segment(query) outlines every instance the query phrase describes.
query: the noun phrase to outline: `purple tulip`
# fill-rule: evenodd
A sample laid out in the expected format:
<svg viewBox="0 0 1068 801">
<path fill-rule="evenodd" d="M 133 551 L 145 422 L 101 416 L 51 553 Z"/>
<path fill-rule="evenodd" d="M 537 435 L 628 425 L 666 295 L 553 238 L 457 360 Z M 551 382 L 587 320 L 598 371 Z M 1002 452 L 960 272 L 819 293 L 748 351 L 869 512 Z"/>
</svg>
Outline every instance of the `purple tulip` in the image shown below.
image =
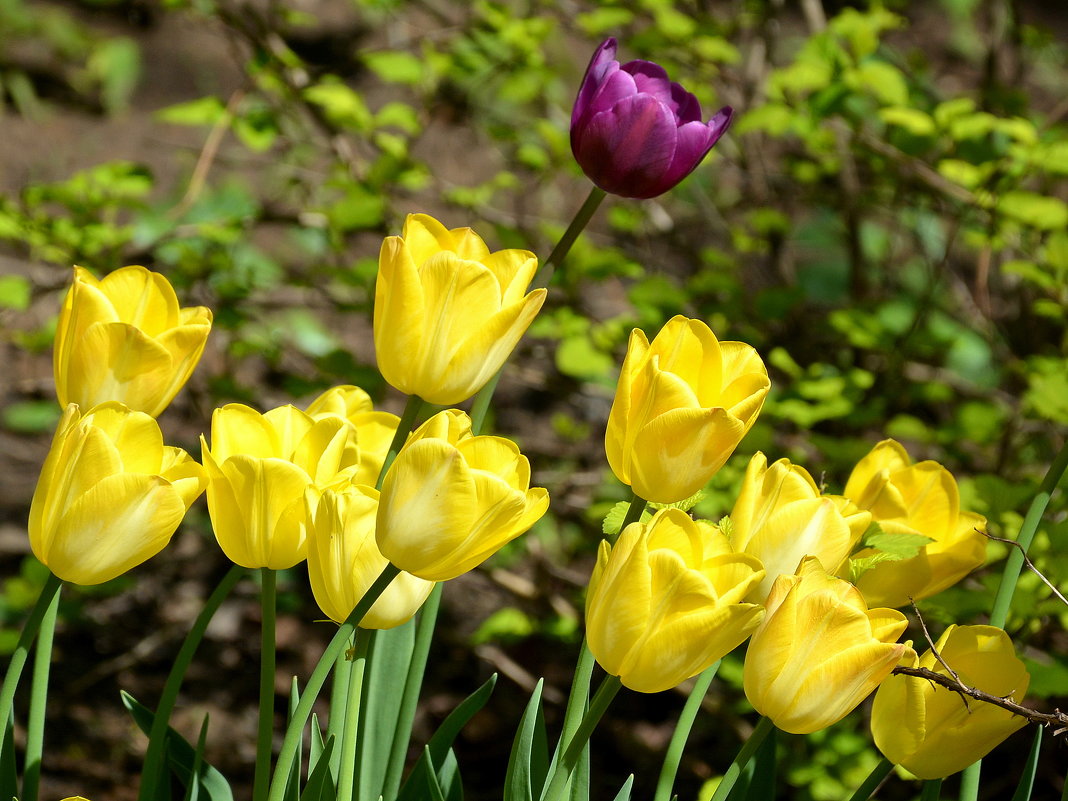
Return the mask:
<svg viewBox="0 0 1068 801">
<path fill-rule="evenodd" d="M 707 124 L 701 121 L 701 111 L 697 99 L 678 84 L 670 81 L 665 70 L 655 63 L 635 59 L 621 66 L 614 58 L 617 48 L 616 38 L 609 38 L 598 47 L 589 64 L 573 108 L 570 132 L 573 154 L 589 179 L 606 192 L 629 198 L 651 198 L 666 192 L 692 172 L 728 128 L 734 113 L 730 107 L 721 108 Z"/>
</svg>

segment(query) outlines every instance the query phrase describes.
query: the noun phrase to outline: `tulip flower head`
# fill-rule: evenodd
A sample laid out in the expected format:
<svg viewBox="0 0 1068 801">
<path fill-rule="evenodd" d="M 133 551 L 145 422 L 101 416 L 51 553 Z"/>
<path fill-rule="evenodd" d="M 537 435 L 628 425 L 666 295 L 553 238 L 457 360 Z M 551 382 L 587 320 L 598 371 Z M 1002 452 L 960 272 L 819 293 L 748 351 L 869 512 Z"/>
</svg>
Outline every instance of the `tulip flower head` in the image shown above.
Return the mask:
<svg viewBox="0 0 1068 801">
<path fill-rule="evenodd" d="M 374 340 L 378 366 L 387 382 L 401 391 L 434 404 L 453 405 L 473 396 L 501 367 L 542 306 L 546 293 L 543 288 L 526 293 L 538 265 L 535 255 L 527 251 L 511 249 L 491 253 L 481 238 L 469 228 L 449 230 L 427 214 L 408 215 L 401 237 L 386 237 L 381 249 L 374 307 Z"/>
<path fill-rule="evenodd" d="M 203 492 L 206 482 L 203 469 L 180 448 L 165 446 L 159 426 L 151 416 L 114 402 L 100 404 L 84 414 L 75 403 L 66 408 L 47 456 L 31 503 L 28 531 L 32 551 L 58 578 L 80 585 L 95 585 L 115 578 L 160 552 L 168 543 L 193 501 Z"/>
<path fill-rule="evenodd" d="M 137 265 L 119 269 L 99 280 L 82 267 L 75 267 L 73 283 L 66 297 L 57 326 L 54 351 L 54 374 L 59 404 L 76 403 L 85 410 L 105 401 L 118 401 L 154 417 L 163 411 L 188 379 L 201 356 L 212 322 L 212 312 L 204 307 L 179 308 L 175 292 L 165 277 Z"/>
<path fill-rule="evenodd" d="M 304 492 L 311 487 L 320 490 L 349 483 L 361 465 L 357 431 L 352 423 L 334 414 L 317 419 L 291 406 L 283 406 L 262 414 L 242 404 L 229 404 L 213 412 L 210 448 L 201 436 L 203 457 L 209 480 L 207 491 L 208 507 L 217 540 L 229 560 L 248 568 L 266 567 L 277 570 L 291 567 L 306 558 L 307 514 Z"/>
<path fill-rule="evenodd" d="M 313 492 L 306 493 L 309 515 L 308 571 L 313 595 L 324 613 L 337 623 L 342 624 L 388 564 L 378 549 L 375 538 L 375 527 L 379 496 L 378 491 L 369 486 L 350 485 L 336 491 L 327 489 L 321 496 Z M 403 572 L 397 575 L 358 624 L 365 629 L 389 629 L 405 623 L 416 613 L 433 589 L 434 584 Z"/>
<path fill-rule="evenodd" d="M 332 415 L 350 422 L 356 427 L 359 447 L 359 465 L 351 478 L 352 483 L 373 485 L 377 483 L 378 476 L 400 420 L 398 416 L 387 412 L 374 410 L 370 396 L 361 388 L 350 385 L 341 385 L 326 390 L 309 404 L 305 412 L 316 421 Z"/>
<path fill-rule="evenodd" d="M 632 331 L 604 438 L 608 461 L 617 478 L 645 500 L 672 504 L 694 495 L 718 471 L 754 423 L 770 387 L 766 368 L 754 348 L 741 342 L 719 342 L 705 323 L 678 315 L 670 320 L 650 343 L 640 329 Z"/>
<path fill-rule="evenodd" d="M 849 583 L 828 574 L 816 558 L 804 558 L 795 576 L 779 575 L 765 603 L 766 616 L 751 638 L 746 655 L 743 676 L 744 692 L 753 707 L 783 731 L 796 734 L 809 734 L 835 724 L 861 703 L 891 672 L 909 647 L 895 641 L 908 625 L 905 616 L 893 609 L 869 609 L 859 591 Z"/>
<path fill-rule="evenodd" d="M 957 693 L 921 678 L 895 674 L 882 683 L 874 698 L 871 727 L 875 744 L 888 760 L 903 767 L 921 779 L 943 778 L 961 770 L 985 756 L 998 744 L 1027 723 L 1026 719 L 994 705 L 978 702 L 964 703 Z M 914 653 L 903 663 L 910 667 L 921 667 L 949 676 L 943 661 L 955 671 L 962 683 L 998 697 L 1021 701 L 1026 693 L 1030 677 L 1023 662 L 1016 657 L 1012 641 L 1002 629 L 983 625 L 958 626 L 950 625 L 935 645 L 941 660 L 930 649 L 920 657 Z"/>
<path fill-rule="evenodd" d="M 652 198 L 670 190 L 695 169 L 727 129 L 734 113 L 730 107 L 721 108 L 708 123 L 702 123 L 700 106 L 696 98 L 677 83 L 670 81 L 664 69 L 655 63 L 637 60 L 621 65 L 615 60 L 617 41 L 610 37 L 597 48 L 587 69 L 573 108 L 570 135 L 574 157 L 590 180 L 606 192 L 629 198 Z"/>
<path fill-rule="evenodd" d="M 471 419 L 459 410 L 445 410 L 431 418 L 412 434 L 384 478 L 377 520 L 377 541 L 382 554 L 396 567 L 429 581 L 446 581 L 472 569 L 529 528 L 548 510 L 548 494 L 544 488 L 530 488 L 530 464 L 512 441 L 500 437 L 471 435 Z"/>
<path fill-rule="evenodd" d="M 985 517 L 961 510 L 957 483 L 949 471 L 934 461 L 925 461 L 913 464 L 904 448 L 893 439 L 881 442 L 855 466 L 843 493 L 862 509 L 870 510 L 874 519 L 885 533 L 919 534 L 931 539 L 914 558 L 879 562 L 858 577 L 857 585 L 871 604 L 898 607 L 933 595 L 954 584 L 984 563 L 986 554 Z M 874 552 L 868 548 L 854 555 L 859 559 L 870 557 Z"/>
<path fill-rule="evenodd" d="M 709 523 L 695 521 L 679 509 L 662 509 L 647 522 L 628 525 L 613 546 L 603 540 L 587 593 L 586 610 L 587 639 L 591 652 L 608 674 L 619 676 L 623 685 L 635 691 L 650 693 L 665 691 L 702 671 L 740 644 L 759 623 L 764 612 L 760 605 L 742 602 L 764 573 L 757 559 L 733 552 L 725 536 Z"/>
<path fill-rule="evenodd" d="M 837 573 L 870 523 L 871 513 L 858 511 L 846 498 L 823 495 L 809 473 L 804 468 L 785 459 L 778 460 L 769 467 L 765 455 L 759 452 L 751 458 L 738 498 L 730 515 L 732 544 L 735 549 L 753 555 L 763 563 L 766 574 L 751 600 L 764 601 L 778 576 L 794 574 L 803 557 L 814 556 L 833 573 Z"/>
</svg>

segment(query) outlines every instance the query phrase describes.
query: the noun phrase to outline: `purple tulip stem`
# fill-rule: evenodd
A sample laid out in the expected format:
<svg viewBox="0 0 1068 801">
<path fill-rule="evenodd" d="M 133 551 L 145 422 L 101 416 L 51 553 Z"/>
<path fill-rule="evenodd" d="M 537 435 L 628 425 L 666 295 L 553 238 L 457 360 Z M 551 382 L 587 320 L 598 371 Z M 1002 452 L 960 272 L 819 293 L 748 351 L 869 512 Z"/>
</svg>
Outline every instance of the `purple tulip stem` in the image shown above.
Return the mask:
<svg viewBox="0 0 1068 801">
<path fill-rule="evenodd" d="M 587 225 L 606 195 L 604 190 L 594 186 L 567 229 L 546 260 L 530 285 L 531 289 L 543 288 L 547 286 L 556 268 L 561 265 L 576 240 Z"/>
</svg>

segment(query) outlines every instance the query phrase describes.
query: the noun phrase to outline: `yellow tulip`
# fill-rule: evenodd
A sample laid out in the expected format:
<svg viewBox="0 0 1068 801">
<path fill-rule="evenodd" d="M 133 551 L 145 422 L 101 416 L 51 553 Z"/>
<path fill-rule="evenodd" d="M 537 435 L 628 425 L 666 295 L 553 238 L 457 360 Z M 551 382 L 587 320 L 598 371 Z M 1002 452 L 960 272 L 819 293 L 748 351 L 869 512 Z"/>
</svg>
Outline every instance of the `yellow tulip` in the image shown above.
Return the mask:
<svg viewBox="0 0 1068 801">
<path fill-rule="evenodd" d="M 374 410 L 370 396 L 360 388 L 349 384 L 328 389 L 309 404 L 306 411 L 315 420 L 332 415 L 348 420 L 356 427 L 360 452 L 358 469 L 353 473 L 351 480 L 354 484 L 375 485 L 386 455 L 400 421 L 398 416 L 387 412 Z"/>
<path fill-rule="evenodd" d="M 1026 719 L 990 704 L 970 700 L 966 703 L 957 693 L 918 677 L 895 675 L 884 681 L 875 695 L 871 726 L 875 744 L 888 760 L 903 767 L 921 779 L 942 778 L 961 770 L 987 754 L 1004 739 L 1027 723 Z M 1003 630 L 985 625 L 956 626 L 950 625 L 938 640 L 936 647 L 943 660 L 955 671 L 964 684 L 995 696 L 1023 701 L 1030 678 L 1025 666 L 1015 655 L 1012 642 Z M 904 664 L 910 667 L 923 667 L 946 676 L 951 675 L 929 649 L 921 658 L 914 654 Z"/>
<path fill-rule="evenodd" d="M 908 645 L 894 642 L 907 626 L 907 619 L 895 609 L 869 609 L 859 591 L 846 581 L 829 575 L 814 557 L 804 559 L 795 576 L 780 575 L 766 601 L 766 618 L 753 634 L 746 654 L 743 676 L 744 691 L 752 706 L 785 732 L 805 735 L 825 728 L 844 718 L 886 678 L 905 653 Z"/>
<path fill-rule="evenodd" d="M 871 513 L 859 511 L 843 497 L 821 495 L 819 488 L 805 469 L 785 459 L 778 460 L 769 467 L 765 456 L 759 452 L 751 458 L 740 493 L 730 515 L 732 543 L 735 549 L 756 556 L 764 566 L 766 574 L 750 600 L 764 601 L 776 578 L 781 575 L 793 576 L 804 556 L 814 556 L 833 573 L 837 573 L 870 523 Z"/>
<path fill-rule="evenodd" d="M 205 490 L 204 470 L 180 448 L 165 446 L 159 426 L 152 417 L 115 402 L 98 405 L 84 414 L 76 404 L 67 405 L 47 456 L 31 504 L 28 531 L 33 553 L 60 579 L 82 585 L 100 584 L 128 571 L 161 551 L 168 543 L 192 502 Z"/>
<path fill-rule="evenodd" d="M 525 293 L 537 267 L 537 258 L 528 251 L 510 249 L 491 253 L 481 238 L 469 228 L 449 230 L 433 218 L 423 214 L 408 215 L 401 235 L 385 238 L 381 250 L 374 308 L 374 342 L 379 369 L 388 383 L 405 393 L 416 395 L 433 404 L 454 405 L 474 395 L 502 366 L 544 303 L 545 289 Z"/>
<path fill-rule="evenodd" d="M 318 499 L 310 492 L 307 498 L 310 517 L 308 559 L 310 583 L 316 601 L 325 614 L 338 623 L 343 623 L 389 562 L 378 550 L 375 538 L 375 529 L 379 492 L 369 486 L 351 485 L 337 491 L 326 490 Z M 435 583 L 401 572 L 390 584 L 359 623 L 361 627 L 369 629 L 388 629 L 405 623 L 416 613 L 431 592 Z"/>
<path fill-rule="evenodd" d="M 916 600 L 931 596 L 954 584 L 984 563 L 986 554 L 985 517 L 960 510 L 958 488 L 953 476 L 940 464 L 929 460 L 910 465 L 909 455 L 899 443 L 889 439 L 881 442 L 856 465 L 846 485 L 845 495 L 863 509 L 870 510 L 874 519 L 885 533 L 919 534 L 934 540 L 921 548 L 917 556 L 903 560 L 880 562 L 859 577 L 857 585 L 871 604 L 899 607 Z M 871 556 L 876 552 L 868 549 L 855 554 L 859 560 Z"/>
<path fill-rule="evenodd" d="M 759 605 L 741 601 L 764 574 L 757 559 L 733 552 L 725 536 L 709 523 L 696 522 L 679 509 L 670 508 L 659 511 L 649 522 L 629 524 L 613 547 L 603 540 L 587 593 L 586 610 L 587 639 L 591 652 L 607 673 L 620 677 L 622 684 L 633 690 L 648 693 L 664 691 L 697 674 L 740 644 L 759 623 L 764 611 Z"/>
<path fill-rule="evenodd" d="M 211 448 L 201 436 L 203 458 L 209 481 L 207 489 L 208 506 L 215 534 L 222 550 L 231 561 L 248 568 L 284 569 L 295 565 L 306 557 L 307 515 L 304 496 L 309 486 L 319 490 L 347 484 L 361 463 L 356 429 L 349 421 L 330 414 L 318 420 L 289 405 L 261 414 L 242 404 L 231 404 L 215 410 L 212 417 Z"/>
<path fill-rule="evenodd" d="M 377 519 L 377 541 L 382 554 L 397 567 L 429 581 L 446 581 L 472 569 L 531 527 L 548 509 L 548 494 L 544 488 L 530 488 L 530 465 L 514 443 L 501 437 L 471 435 L 471 418 L 458 410 L 445 410 L 431 418 L 412 434 L 385 476 Z"/>
<path fill-rule="evenodd" d="M 164 276 L 137 265 L 119 269 L 98 280 L 86 269 L 75 266 L 73 284 L 66 296 L 57 326 L 53 362 L 57 395 L 61 406 L 76 402 L 83 410 L 107 401 L 116 401 L 155 417 L 166 407 L 188 379 L 201 356 L 212 322 L 212 312 L 204 307 L 180 308 L 173 288 Z"/>
<path fill-rule="evenodd" d="M 756 420 L 770 386 L 765 366 L 753 348 L 741 342 L 719 342 L 709 327 L 699 320 L 676 316 L 649 342 L 641 329 L 632 331 L 608 423 L 605 440 L 607 457 L 614 474 L 642 499 L 662 503 L 674 503 L 694 495 L 718 471 Z"/>
</svg>

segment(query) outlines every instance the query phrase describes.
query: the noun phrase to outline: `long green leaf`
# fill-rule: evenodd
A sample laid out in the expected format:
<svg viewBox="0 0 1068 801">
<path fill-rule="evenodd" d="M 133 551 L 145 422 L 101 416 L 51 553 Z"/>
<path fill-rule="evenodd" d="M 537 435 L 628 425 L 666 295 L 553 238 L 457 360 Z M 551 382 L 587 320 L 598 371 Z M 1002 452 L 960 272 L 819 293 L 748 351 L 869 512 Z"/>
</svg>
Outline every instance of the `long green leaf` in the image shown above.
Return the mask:
<svg viewBox="0 0 1068 801">
<path fill-rule="evenodd" d="M 1037 770 L 1039 756 L 1042 744 L 1043 732 L 1043 726 L 1036 726 L 1036 730 L 1020 781 L 1011 801 L 1029 801 L 1032 793 Z"/>
<path fill-rule="evenodd" d="M 376 632 L 368 654 L 364 677 L 359 725 L 361 736 L 357 743 L 357 764 L 360 770 L 359 796 L 355 801 L 375 801 L 382 792 L 394 733 L 398 725 L 405 683 L 399 679 L 409 673 L 415 641 L 415 619 L 401 626 Z M 362 630 L 357 636 L 366 636 Z"/>
<path fill-rule="evenodd" d="M 199 734 L 194 756 L 194 760 L 191 772 L 194 775 L 199 775 L 204 761 L 204 754 L 206 746 L 206 742 L 209 723 L 209 716 L 205 714 Z M 189 782 L 185 794 L 184 801 L 199 801 L 199 796 L 200 782 Z"/>
<path fill-rule="evenodd" d="M 447 801 L 463 801 L 463 787 L 459 772 L 459 768 L 455 752 L 450 748 L 446 754 L 441 766 L 436 773 L 439 786 L 441 787 Z"/>
<path fill-rule="evenodd" d="M 525 710 L 512 748 L 506 774 L 504 790 L 504 801 L 534 801 L 540 797 L 549 765 L 548 747 L 541 701 L 544 680 L 540 678 Z"/>
<path fill-rule="evenodd" d="M 299 801 L 336 801 L 336 795 L 331 775 L 330 756 L 336 741 L 333 736 L 329 736 L 312 768 L 310 769 L 307 781 Z"/>
<path fill-rule="evenodd" d="M 299 801 L 300 791 L 300 769 L 303 762 L 304 750 L 304 741 L 303 734 L 301 734 L 297 746 L 297 757 L 291 768 L 287 781 L 284 797 L 285 801 Z M 288 707 L 287 722 L 292 720 L 300 698 L 299 685 L 296 677 L 294 675 L 291 685 L 291 692 Z"/>
<path fill-rule="evenodd" d="M 431 801 L 446 801 L 444 794 L 437 779 L 432 759 L 429 754 L 428 747 L 425 747 L 423 755 L 426 759 L 429 767 L 425 774 L 429 794 Z"/>
<path fill-rule="evenodd" d="M 777 761 L 776 730 L 773 729 L 759 747 L 751 764 L 753 768 L 749 783 L 748 791 L 744 797 L 749 801 L 764 801 L 775 796 Z"/>
<path fill-rule="evenodd" d="M 634 780 L 634 775 L 630 774 L 627 779 L 615 797 L 613 801 L 629 801 Z"/>
<path fill-rule="evenodd" d="M 0 799 L 10 799 L 18 795 L 18 780 L 17 765 L 13 739 L 14 720 L 13 711 L 9 710 L 3 735 L 3 749 L 0 753 Z"/>
<path fill-rule="evenodd" d="M 187 787 L 190 783 L 195 761 L 195 749 L 177 731 L 168 726 L 166 733 L 166 754 L 171 767 L 183 787 Z M 225 777 L 209 763 L 204 761 L 197 776 L 201 789 L 210 801 L 233 801 L 233 794 Z M 127 692 L 120 691 L 122 702 L 130 713 L 138 727 L 147 734 L 151 731 L 155 717 L 155 713 L 140 703 Z M 160 789 L 168 783 L 160 782 Z"/>
<path fill-rule="evenodd" d="M 492 693 L 497 679 L 497 674 L 493 674 L 484 684 L 456 707 L 441 724 L 427 745 L 424 754 L 429 754 L 432 762 L 444 763 L 453 743 L 461 730 L 474 715 L 484 707 Z M 422 754 L 401 789 L 396 801 L 420 801 L 422 788 L 426 787 L 426 780 L 422 773 L 430 769 L 427 761 Z"/>
</svg>

